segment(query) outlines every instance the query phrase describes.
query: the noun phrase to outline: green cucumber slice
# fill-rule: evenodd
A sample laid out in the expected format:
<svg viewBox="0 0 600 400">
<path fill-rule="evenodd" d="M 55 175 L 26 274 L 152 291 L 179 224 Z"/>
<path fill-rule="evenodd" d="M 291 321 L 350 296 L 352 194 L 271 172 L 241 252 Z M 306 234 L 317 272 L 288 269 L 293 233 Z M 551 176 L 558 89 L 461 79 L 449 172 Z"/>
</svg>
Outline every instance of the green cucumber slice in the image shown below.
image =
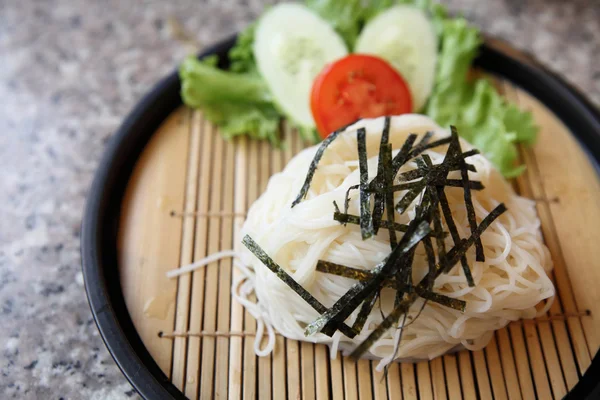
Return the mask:
<svg viewBox="0 0 600 400">
<path fill-rule="evenodd" d="M 410 88 L 413 100 L 413 109 L 418 112 L 423 108 L 433 88 L 437 58 L 437 39 L 434 27 L 424 12 L 418 8 L 407 5 L 397 5 L 378 15 L 367 23 L 360 35 L 355 46 L 355 52 L 376 55 L 388 61 L 404 77 Z"/>
<path fill-rule="evenodd" d="M 325 65 L 346 55 L 347 49 L 342 39 L 326 21 L 301 4 L 289 3 L 282 3 L 271 8 L 261 17 L 256 28 L 253 51 L 259 72 L 266 82 L 277 105 L 295 123 L 308 128 L 315 126 L 310 107 L 310 93 L 314 79 L 321 71 Z"/>
</svg>

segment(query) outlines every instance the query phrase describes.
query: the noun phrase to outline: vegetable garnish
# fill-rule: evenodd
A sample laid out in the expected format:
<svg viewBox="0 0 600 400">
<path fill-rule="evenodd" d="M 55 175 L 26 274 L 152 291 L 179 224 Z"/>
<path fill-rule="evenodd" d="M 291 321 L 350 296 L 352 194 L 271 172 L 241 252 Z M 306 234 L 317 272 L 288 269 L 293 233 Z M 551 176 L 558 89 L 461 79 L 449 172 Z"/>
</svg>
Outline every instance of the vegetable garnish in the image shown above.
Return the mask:
<svg viewBox="0 0 600 400">
<path fill-rule="evenodd" d="M 255 139 L 267 139 L 276 146 L 280 141 L 279 130 L 281 118 L 285 118 L 307 142 L 313 143 L 321 139 L 316 127 L 323 136 L 340 126 L 362 116 L 371 117 L 415 111 L 424 113 L 443 126 L 455 125 L 463 138 L 481 150 L 505 177 L 517 177 L 525 168 L 516 165 L 517 155 L 516 143 L 534 144 L 537 130 L 530 112 L 523 112 L 500 96 L 490 81 L 484 78 L 468 78 L 472 63 L 483 40 L 479 29 L 470 25 L 464 18 L 449 17 L 444 7 L 429 0 L 374 1 L 346 0 L 305 0 L 305 4 L 281 4 L 271 7 L 260 20 L 243 31 L 228 55 L 229 71 L 219 71 L 214 60 L 185 59 L 180 68 L 183 102 L 189 106 L 202 109 L 206 119 L 218 125 L 225 138 L 246 134 Z M 331 89 L 332 82 L 349 82 L 346 72 L 353 71 L 354 65 L 347 65 L 331 78 L 313 80 L 325 65 L 342 61 L 349 51 L 371 54 L 383 58 L 383 65 L 400 75 L 412 104 L 408 107 L 390 106 L 378 93 L 386 91 L 388 84 L 380 85 L 384 73 L 377 67 L 377 81 L 366 81 L 354 74 L 352 84 L 340 92 Z M 404 91 L 394 93 L 405 100 Z M 354 54 L 349 59 L 366 56 Z"/>
<path fill-rule="evenodd" d="M 315 80 L 312 87 L 310 100 L 312 113 L 320 135 L 324 138 L 331 132 L 360 118 L 372 118 L 387 115 L 398 115 L 411 112 L 413 109 L 410 91 L 402 76 L 389 64 L 381 58 L 369 55 L 353 54 L 340 59 L 324 68 Z"/>
<path fill-rule="evenodd" d="M 459 311 L 465 311 L 466 302 L 434 292 L 434 283 L 439 276 L 448 272 L 460 262 L 469 286 L 474 284 L 465 253 L 474 246 L 477 260 L 484 260 L 483 247 L 479 251 L 482 233 L 507 209 L 503 203 L 499 205 L 477 224 L 470 192 L 473 188 L 484 189 L 479 181 L 469 181 L 467 170 L 475 169 L 464 159 L 478 153 L 474 151 L 462 152 L 456 128 L 452 127 L 450 137 L 436 143 L 449 144 L 443 161 L 435 166 L 427 153 L 423 153 L 421 142 L 413 147 L 417 135 L 410 136 L 400 150 L 401 157 L 392 159 L 388 136 L 389 123 L 384 123 L 377 174 L 370 182 L 366 168 L 367 153 L 364 128 L 356 129 L 360 176 L 359 190 L 361 215 L 355 216 L 341 211 L 334 201 L 334 219 L 342 224 L 350 223 L 359 225 L 363 240 L 367 240 L 373 233 L 370 229 L 375 225 L 388 229 L 392 251 L 384 260 L 370 270 L 361 270 L 321 260 L 316 264 L 317 271 L 353 279 L 358 281 L 328 309 L 322 305 L 269 258 L 248 235 L 243 242 L 265 265 L 320 313 L 319 317 L 305 327 L 305 335 L 310 336 L 320 332 L 331 337 L 337 330 L 352 337 L 360 333 L 383 288 L 389 288 L 396 291 L 394 308 L 358 347 L 350 355 L 354 358 L 359 358 L 389 329 L 395 326 L 404 314 L 399 330 L 404 328 L 409 310 L 418 297 Z M 447 187 L 463 187 L 464 203 L 471 232 L 467 238 L 461 238 L 456 227 L 445 193 Z M 307 191 L 318 164 L 326 148 L 343 131 L 339 130 L 319 148 L 310 166 L 305 183 L 293 205 L 301 201 Z M 418 281 L 413 281 L 412 268 L 416 248 L 422 244 L 425 250 L 428 266 L 428 273 Z M 393 203 L 393 181 L 402 175 L 419 180 L 409 187 L 404 187 L 407 191 L 398 204 Z M 396 212 L 402 213 L 415 201 L 415 215 L 408 225 L 397 224 L 394 220 Z M 442 218 L 447 226 L 454 243 L 450 250 L 445 247 Z M 414 159 L 418 169 L 398 174 L 399 168 Z M 461 171 L 461 179 L 448 179 L 448 174 L 457 169 Z M 357 310 L 353 325 L 349 327 L 344 322 Z M 396 231 L 404 232 L 397 244 Z M 371 201 L 379 196 L 385 198 L 375 204 Z M 409 324 L 419 317 L 419 311 Z M 432 242 L 432 237 L 436 238 L 436 247 Z M 382 211 L 371 212 L 371 207 Z M 380 218 L 386 214 L 386 221 Z"/>
</svg>

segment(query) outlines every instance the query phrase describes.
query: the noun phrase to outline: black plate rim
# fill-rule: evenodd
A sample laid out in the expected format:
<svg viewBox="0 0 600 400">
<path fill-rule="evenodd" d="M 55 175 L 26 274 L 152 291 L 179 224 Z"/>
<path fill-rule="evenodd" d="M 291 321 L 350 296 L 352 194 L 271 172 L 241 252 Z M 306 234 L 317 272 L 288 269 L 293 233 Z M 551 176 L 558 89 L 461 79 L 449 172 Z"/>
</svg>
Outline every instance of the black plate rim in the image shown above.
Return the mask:
<svg viewBox="0 0 600 400">
<path fill-rule="evenodd" d="M 186 399 L 160 369 L 143 344 L 126 309 L 116 267 L 116 233 L 118 228 L 119 208 L 127 182 L 139 155 L 158 126 L 181 102 L 179 95 L 180 86 L 177 72 L 174 71 L 157 84 L 133 109 L 109 142 L 99 165 L 89 192 L 81 228 L 81 247 L 82 267 L 88 300 L 93 316 L 102 338 L 110 353 L 125 376 L 141 396 L 146 399 Z M 561 78 L 533 61 L 532 57 L 514 58 L 485 43 L 481 49 L 475 64 L 485 70 L 509 80 L 530 93 L 554 112 L 571 131 L 589 156 L 597 171 L 600 171 L 600 112 L 580 93 Z M 567 398 L 578 399 L 600 399 L 600 351 L 595 356 L 591 365 Z M 203 51 L 200 57 L 213 54 L 218 55 L 223 66 L 227 64 L 226 55 L 235 42 L 236 34 Z"/>
</svg>

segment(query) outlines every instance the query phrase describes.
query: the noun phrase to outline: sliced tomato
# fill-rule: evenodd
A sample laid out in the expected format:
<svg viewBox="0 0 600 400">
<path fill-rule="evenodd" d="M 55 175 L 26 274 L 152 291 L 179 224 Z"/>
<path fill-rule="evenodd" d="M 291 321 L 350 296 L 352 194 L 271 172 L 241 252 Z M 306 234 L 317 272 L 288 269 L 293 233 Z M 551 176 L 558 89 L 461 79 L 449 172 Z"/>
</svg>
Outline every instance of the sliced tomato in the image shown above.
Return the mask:
<svg viewBox="0 0 600 400">
<path fill-rule="evenodd" d="M 378 57 L 360 54 L 352 54 L 326 66 L 313 83 L 311 94 L 311 110 L 320 135 L 324 138 L 335 130 L 360 118 L 370 118 L 408 113 L 412 112 L 412 100 L 409 87 L 399 73 L 386 61 Z"/>
</svg>

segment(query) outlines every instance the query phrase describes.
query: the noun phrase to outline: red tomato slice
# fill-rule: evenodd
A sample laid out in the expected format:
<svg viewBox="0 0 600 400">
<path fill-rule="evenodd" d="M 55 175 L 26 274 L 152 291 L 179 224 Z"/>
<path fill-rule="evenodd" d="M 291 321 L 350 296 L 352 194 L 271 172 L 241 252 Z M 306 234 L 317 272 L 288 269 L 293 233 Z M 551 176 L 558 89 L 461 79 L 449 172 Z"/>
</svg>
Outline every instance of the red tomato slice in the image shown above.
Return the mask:
<svg viewBox="0 0 600 400">
<path fill-rule="evenodd" d="M 389 64 L 384 60 L 374 56 L 359 54 L 352 54 L 326 66 L 314 81 L 311 94 L 311 111 L 319 132 L 324 139 L 330 133 L 360 118 L 371 118 L 412 112 L 412 100 L 409 88 L 400 74 Z"/>
</svg>

